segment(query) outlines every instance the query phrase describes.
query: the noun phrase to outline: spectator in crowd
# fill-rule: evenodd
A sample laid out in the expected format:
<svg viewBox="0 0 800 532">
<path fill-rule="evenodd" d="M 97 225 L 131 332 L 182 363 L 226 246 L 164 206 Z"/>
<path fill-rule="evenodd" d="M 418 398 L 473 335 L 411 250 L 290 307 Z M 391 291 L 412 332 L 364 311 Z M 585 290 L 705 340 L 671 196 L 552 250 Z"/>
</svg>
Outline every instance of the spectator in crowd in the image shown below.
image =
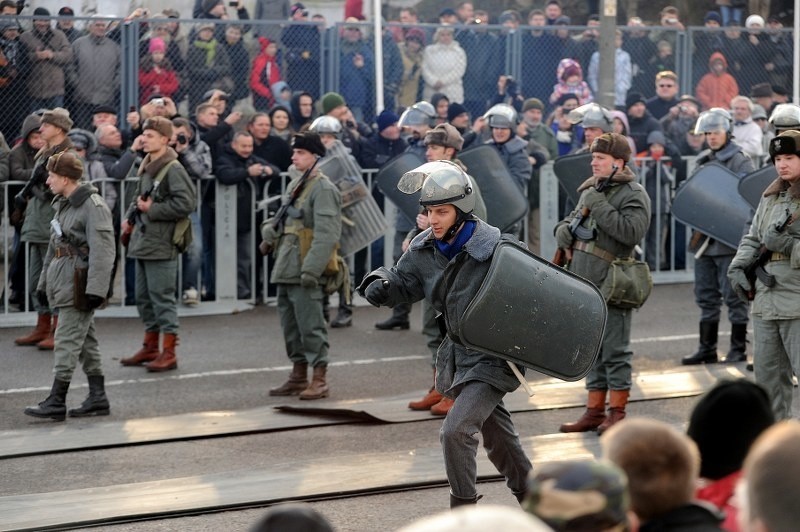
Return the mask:
<svg viewBox="0 0 800 532">
<path fill-rule="evenodd" d="M 320 55 L 320 34 L 317 27 L 308 24 L 308 12 L 302 3 L 296 2 L 290 8 L 290 23 L 284 26 L 281 35 L 281 41 L 284 46 L 285 59 L 287 68 L 285 79 L 294 90 L 310 92 L 315 100 L 319 97 Z"/>
<path fill-rule="evenodd" d="M 574 94 L 568 93 L 563 95 L 555 102 L 556 106 L 553 112 L 548 118 L 548 122 L 556 137 L 559 151 L 559 156 L 568 154 L 578 149 L 583 145 L 584 135 L 583 128 L 579 125 L 571 123 L 568 119 L 568 115 L 570 111 L 578 107 L 578 96 Z"/>
<path fill-rule="evenodd" d="M 247 31 L 247 28 L 237 24 L 228 24 L 225 27 L 223 40 L 219 41 L 219 47 L 227 53 L 230 64 L 230 79 L 232 82 L 230 87 L 223 87 L 225 90 L 229 88 L 230 100 L 232 104 L 248 97 L 251 93 L 248 89 L 248 85 L 250 78 L 250 57 L 242 39 L 243 34 Z"/>
<path fill-rule="evenodd" d="M 39 133 L 44 145 L 36 154 L 30 179 L 33 183 L 29 196 L 18 195 L 24 206 L 25 215 L 20 234 L 20 241 L 29 244 L 28 259 L 28 287 L 32 292 L 36 289 L 43 267 L 49 242 L 50 224 L 55 212 L 51 203 L 54 196 L 45 182 L 47 174 L 46 165 L 50 156 L 72 149 L 72 144 L 67 134 L 73 125 L 68 110 L 61 108 L 56 108 L 42 113 Z M 44 350 L 54 350 L 54 337 L 58 320 L 57 312 L 50 308 L 46 298 L 33 297 L 34 307 L 38 316 L 36 328 L 29 334 L 14 340 L 17 345 L 35 345 Z"/>
<path fill-rule="evenodd" d="M 384 107 L 390 109 L 397 109 L 397 96 L 403 79 L 404 67 L 403 57 L 397 44 L 394 40 L 391 33 L 388 29 L 384 29 L 382 34 L 383 48 L 383 85 Z M 370 43 L 370 47 L 374 49 L 374 44 Z"/>
<path fill-rule="evenodd" d="M 64 6 L 59 9 L 57 22 L 56 24 L 56 28 L 63 32 L 71 44 L 74 43 L 78 38 L 85 35 L 85 31 L 78 30 L 75 26 L 74 15 L 74 10 L 68 6 Z"/>
<path fill-rule="evenodd" d="M 294 530 L 302 530 L 306 532 L 334 532 L 333 528 L 327 520 L 308 503 L 285 503 L 271 507 L 262 518 L 250 528 L 248 532 L 288 532 Z M 272 4 L 270 0 L 261 3 Z"/>
<path fill-rule="evenodd" d="M 680 19 L 680 13 L 677 7 L 669 5 L 661 10 L 659 14 L 660 18 L 659 26 L 666 28 L 664 29 L 651 32 L 650 37 L 654 43 L 665 40 L 671 44 L 674 51 L 677 39 L 677 33 L 686 30 Z"/>
<path fill-rule="evenodd" d="M 29 102 L 29 108 L 32 112 L 39 109 L 50 109 L 63 106 L 66 80 L 65 69 L 73 62 L 73 51 L 67 38 L 60 30 L 51 28 L 50 19 L 38 18 L 33 21 L 33 30 L 22 33 L 20 40 L 24 46 L 26 57 L 25 61 L 30 70 L 26 77 L 28 86 Z M 46 8 L 38 7 L 34 10 L 34 16 L 41 17 L 49 17 L 50 13 Z"/>
<path fill-rule="evenodd" d="M 762 132 L 762 152 L 764 156 L 761 161 L 758 162 L 757 166 L 761 166 L 765 162 L 764 159 L 768 157 L 768 152 L 770 141 L 775 135 L 775 133 L 770 126 L 768 121 L 768 117 L 763 107 L 755 103 L 753 106 L 752 118 L 754 123 L 758 125 Z"/>
<path fill-rule="evenodd" d="M 593 101 L 593 97 L 590 87 L 583 79 L 582 67 L 574 59 L 565 58 L 560 61 L 556 71 L 558 82 L 553 88 L 549 98 L 550 104 L 555 104 L 563 95 L 568 94 L 575 95 L 578 99 L 578 106 Z"/>
<path fill-rule="evenodd" d="M 631 86 L 632 78 L 632 69 L 630 55 L 621 48 L 622 42 L 622 32 L 617 29 L 615 40 L 615 58 L 614 91 L 615 96 L 614 101 L 616 106 L 624 105 L 627 93 Z M 588 78 L 589 84 L 595 94 L 598 94 L 600 88 L 598 79 L 600 58 L 599 52 L 594 52 L 590 59 Z"/>
<path fill-rule="evenodd" d="M 197 32 L 187 54 L 187 78 L 189 102 L 189 107 L 194 110 L 203 100 L 203 95 L 211 89 L 221 89 L 227 93 L 231 88 L 230 83 L 231 66 L 229 57 L 226 51 L 214 37 L 214 24 L 207 22 L 202 22 L 197 25 Z"/>
<path fill-rule="evenodd" d="M 273 84 L 270 88 L 275 101 L 274 105 L 279 105 L 287 108 L 292 104 L 290 103 L 293 92 L 290 86 L 285 81 L 281 80 Z"/>
<path fill-rule="evenodd" d="M 122 232 L 131 234 L 126 255 L 136 261 L 136 305 L 145 329 L 143 347 L 133 355 L 119 360 L 123 366 L 145 366 L 150 373 L 177 369 L 178 322 L 176 297 L 178 249 L 174 243 L 175 228 L 179 221 L 187 218 L 196 207 L 196 196 L 193 184 L 186 171 L 177 160 L 177 153 L 168 146 L 174 130 L 169 118 L 153 117 L 146 120 L 143 126 L 141 146 L 146 155 L 139 168 L 139 179 L 135 194 L 122 223 Z M 157 192 L 148 198 L 144 194 L 157 179 L 160 183 Z M 136 213 L 136 222 L 132 227 L 127 218 Z M 163 349 L 159 350 L 160 334 L 163 334 Z"/>
<path fill-rule="evenodd" d="M 280 169 L 254 154 L 253 136 L 247 132 L 237 132 L 229 146 L 225 146 L 218 155 L 215 164 L 215 175 L 221 184 L 237 187 L 237 299 L 250 299 L 253 293 L 251 283 L 253 264 L 253 227 L 252 216 L 255 204 L 254 198 L 260 197 L 265 184 L 274 178 L 279 177 Z"/>
<path fill-rule="evenodd" d="M 684 142 L 686 133 L 693 130 L 694 125 L 699 115 L 700 104 L 692 95 L 684 94 L 678 99 L 677 104 L 673 106 L 668 110 L 667 114 L 660 119 L 661 126 L 668 140 L 678 146 Z"/>
<path fill-rule="evenodd" d="M 666 70 L 657 73 L 655 77 L 655 96 L 646 100 L 645 105 L 649 112 L 655 119 L 660 121 L 673 108 L 679 103 L 678 96 L 679 87 L 677 74 L 672 71 Z"/>
<path fill-rule="evenodd" d="M 790 86 L 792 82 L 793 54 L 793 45 L 790 34 L 781 31 L 784 27 L 779 18 L 775 16 L 770 16 L 767 21 L 767 28 L 766 32 L 767 40 L 771 50 L 772 56 L 764 66 L 767 71 L 770 83 L 781 87 Z"/>
<path fill-rule="evenodd" d="M 74 107 L 72 115 L 80 128 L 90 127 L 92 110 L 98 105 L 112 105 L 116 103 L 120 82 L 120 70 L 121 62 L 119 45 L 106 36 L 108 21 L 96 15 L 89 21 L 89 34 L 79 38 L 72 44 L 75 77 L 74 82 Z"/>
<path fill-rule="evenodd" d="M 724 56 L 728 62 L 728 73 L 733 76 L 739 86 L 743 88 L 750 87 L 754 84 L 747 79 L 747 72 L 744 71 L 742 64 L 743 55 L 747 53 L 748 47 L 747 40 L 742 36 L 741 24 L 731 21 L 725 28 L 722 37 L 722 44 L 719 50 L 713 51 L 716 53 L 724 53 Z M 708 66 L 706 66 L 705 72 L 707 72 Z M 702 73 L 698 78 L 702 79 Z"/>
<path fill-rule="evenodd" d="M 277 136 L 281 138 L 288 143 L 295 132 L 291 120 L 290 112 L 286 107 L 278 105 L 272 108 L 268 114 L 269 114 L 271 122 L 271 128 L 270 135 Z"/>
<path fill-rule="evenodd" d="M 211 150 L 213 162 L 217 149 L 217 146 L 226 139 L 230 140 L 232 136 L 233 125 L 230 120 L 230 116 L 221 122 L 219 112 L 213 104 L 209 103 L 202 103 L 196 108 L 195 115 L 195 124 L 201 139 L 208 145 Z"/>
<path fill-rule="evenodd" d="M 676 61 L 673 52 L 673 46 L 667 40 L 662 40 L 655 44 L 657 48 L 656 54 L 651 57 L 646 74 L 648 78 L 653 79 L 659 72 L 666 71 L 676 71 Z"/>
<path fill-rule="evenodd" d="M 555 531 L 564 532 L 592 531 L 605 532 L 624 530 L 630 530 L 628 517 L 630 500 L 627 477 L 621 469 L 607 461 L 585 461 L 570 460 L 543 464 L 529 479 L 525 498 L 522 503 L 522 509 L 540 518 Z"/>
<path fill-rule="evenodd" d="M 719 52 L 714 52 L 709 61 L 709 72 L 701 78 L 696 88 L 696 93 L 697 97 L 704 109 L 709 109 L 715 107 L 720 107 L 724 108 L 728 106 L 732 98 L 739 94 L 739 87 L 733 76 L 727 72 L 728 63 L 724 55 Z"/>
<path fill-rule="evenodd" d="M 470 115 L 466 107 L 458 103 L 454 103 L 448 107 L 448 123 L 454 126 L 463 139 L 462 151 L 472 147 L 483 143 L 482 132 L 485 121 L 481 115 L 473 122 L 470 121 Z"/>
<path fill-rule="evenodd" d="M 657 52 L 657 46 L 650 38 L 644 22 L 638 17 L 630 17 L 627 27 L 631 29 L 623 34 L 623 42 L 622 49 L 630 54 L 632 67 L 632 81 L 631 90 L 637 92 L 648 95 L 652 95 L 652 79 L 648 77 L 649 71 L 648 67 L 650 60 Z M 703 63 L 703 72 L 706 68 L 706 63 Z"/>
<path fill-rule="evenodd" d="M 726 514 L 722 528 L 730 532 L 738 532 L 737 517 L 739 508 L 734 494 L 737 483 L 741 477 L 741 469 L 748 452 L 755 440 L 775 422 L 767 392 L 762 386 L 744 379 L 720 381 L 702 397 L 692 410 L 687 433 L 697 446 L 700 454 L 700 479 L 696 491 L 696 499 L 710 503 Z"/>
<path fill-rule="evenodd" d="M 392 158 L 404 152 L 408 145 L 401 137 L 400 130 L 398 125 L 399 117 L 390 110 L 386 109 L 377 116 L 377 133 L 363 140 L 358 163 L 362 168 L 371 169 L 379 169 Z M 382 200 L 378 203 L 382 206 Z"/>
<path fill-rule="evenodd" d="M 725 362 L 730 363 L 746 361 L 746 339 L 748 316 L 748 303 L 740 300 L 726 275 L 737 251 L 695 230 L 688 250 L 699 255 L 695 260 L 694 274 L 695 282 L 695 301 L 701 312 L 699 327 L 699 345 L 696 352 L 683 358 L 681 364 L 688 365 L 718 362 L 717 346 L 718 332 L 722 303 L 726 303 L 731 330 L 730 347 Z M 753 163 L 732 138 L 733 120 L 729 112 L 721 108 L 713 108 L 699 116 L 695 132 L 705 134 L 708 149 L 699 154 L 696 161 L 698 169 L 711 162 L 720 164 L 740 178 L 754 170 Z"/>
<path fill-rule="evenodd" d="M 343 144 L 357 160 L 359 159 L 361 146 L 360 140 L 362 136 L 359 130 L 360 126 L 349 111 L 348 106 L 342 95 L 334 92 L 330 92 L 323 95 L 319 102 L 322 114 L 332 116 L 341 122 L 343 127 L 340 139 Z"/>
<path fill-rule="evenodd" d="M 798 462 L 795 458 L 800 447 L 800 425 L 795 421 L 788 421 L 769 428 L 756 440 L 745 461 L 741 490 L 743 507 L 740 512 L 739 523 L 741 530 L 748 532 L 779 532 L 793 530 L 800 519 L 800 507 L 797 503 L 797 496 L 800 492 Z"/>
<path fill-rule="evenodd" d="M 558 18 L 563 15 L 561 4 L 559 0 L 548 0 L 545 6 L 545 13 L 547 20 L 547 25 L 555 25 Z"/>
<path fill-rule="evenodd" d="M 653 131 L 661 131 L 661 124 L 649 112 L 646 107 L 645 100 L 641 93 L 631 92 L 628 96 L 625 103 L 625 107 L 627 111 L 628 122 L 630 127 L 629 134 L 636 147 L 644 147 L 648 146 L 647 137 Z"/>
<path fill-rule="evenodd" d="M 282 221 L 270 219 L 261 223 L 262 251 L 274 251 L 275 262 L 270 280 L 278 287 L 278 307 L 285 339 L 287 354 L 294 367 L 287 381 L 269 392 L 273 396 L 299 395 L 300 399 L 313 400 L 329 397 L 329 387 L 327 382 L 328 350 L 327 328 L 323 319 L 322 304 L 323 294 L 320 280 L 341 236 L 341 195 L 337 187 L 317 169 L 317 161 L 327 153 L 317 133 L 308 131 L 294 135 L 292 145 L 293 153 L 292 160 L 297 176 L 288 184 L 286 194 L 290 196 L 297 186 L 304 186 L 305 190 L 301 200 L 294 203 L 303 216 Z M 309 248 L 301 255 L 299 241 L 300 231 L 310 232 Z M 312 381 L 308 381 L 308 365 L 313 367 Z"/>
<path fill-rule="evenodd" d="M 314 100 L 309 92 L 296 91 L 292 96 L 291 105 L 291 120 L 293 128 L 297 131 L 301 131 L 312 122 L 315 117 L 314 110 Z"/>
<path fill-rule="evenodd" d="M 738 78 L 742 80 L 741 87 L 751 86 L 757 83 L 770 82 L 769 73 L 775 66 L 773 62 L 775 48 L 768 35 L 764 30 L 764 19 L 758 15 L 750 15 L 747 19 L 745 25 L 747 30 L 743 37 L 745 45 L 745 55 L 739 58 L 741 65 L 741 72 Z"/>
<path fill-rule="evenodd" d="M 47 185 L 55 195 L 52 236 L 37 290 L 38 297 L 47 297 L 53 309 L 58 307 L 62 322 L 58 329 L 53 372 L 55 376 L 50 395 L 36 406 L 27 407 L 23 413 L 30 416 L 64 421 L 67 413 L 65 400 L 76 365 L 80 361 L 89 381 L 90 394 L 80 407 L 69 411 L 71 417 L 106 415 L 110 413 L 105 391 L 101 360 L 93 318 L 94 310 L 105 304 L 111 282 L 115 251 L 111 213 L 93 186 L 83 181 L 84 169 L 80 159 L 72 150 L 51 156 L 47 163 L 48 172 Z M 88 276 L 85 286 L 79 286 L 79 276 L 74 272 L 79 266 L 87 268 Z M 61 230 L 70 238 L 61 238 Z M 74 253 L 80 258 L 70 257 Z"/>
<path fill-rule="evenodd" d="M 166 43 L 159 37 L 154 37 L 149 40 L 148 49 L 148 54 L 142 58 L 139 70 L 140 105 L 144 105 L 155 96 L 174 98 L 179 88 L 179 81 L 178 74 L 169 60 L 166 56 Z"/>
<path fill-rule="evenodd" d="M 723 518 L 721 513 L 704 505 L 697 504 L 693 499 L 700 467 L 700 459 L 697 447 L 690 438 L 664 422 L 641 418 L 627 420 L 612 427 L 601 440 L 602 455 L 624 471 L 628 478 L 631 508 L 639 522 L 638 530 L 645 532 L 654 530 L 665 531 L 686 531 L 721 532 L 720 524 Z"/>
<path fill-rule="evenodd" d="M 110 211 L 112 212 L 118 201 L 118 194 L 116 189 L 113 184 L 107 182 L 108 178 L 104 165 L 97 152 L 97 141 L 95 135 L 88 131 L 78 128 L 74 128 L 67 134 L 73 144 L 73 149 L 80 159 L 83 166 L 83 180 L 90 182 L 94 182 L 98 191 L 105 201 Z"/>
<path fill-rule="evenodd" d="M 768 83 L 759 83 L 751 87 L 750 96 L 751 100 L 756 104 L 760 105 L 765 109 L 767 113 L 771 115 L 777 105 L 772 88 Z"/>
<path fill-rule="evenodd" d="M 716 0 L 715 3 L 719 9 L 722 25 L 727 26 L 730 21 L 734 21 L 737 23 L 741 24 L 742 22 L 743 13 L 745 4 L 743 2 L 728 0 Z"/>
<path fill-rule="evenodd" d="M 532 515 L 528 515 L 514 507 L 486 504 L 481 504 L 444 512 L 427 517 L 421 518 L 398 530 L 398 532 L 463 532 L 487 530 L 491 529 L 520 532 L 544 532 L 553 530 Z"/>
<path fill-rule="evenodd" d="M 246 130 L 252 135 L 254 142 L 253 154 L 269 164 L 278 168 L 280 172 L 286 172 L 291 164 L 291 148 L 289 144 L 281 138 L 270 134 L 272 127 L 270 118 L 267 113 L 258 112 L 253 115 L 247 123 Z M 280 193 L 280 180 L 270 180 L 268 190 L 269 194 L 271 195 Z"/>
<path fill-rule="evenodd" d="M 689 156 L 698 155 L 705 147 L 705 135 L 702 133 L 695 133 L 696 119 L 690 126 L 681 142 L 677 145 L 682 156 Z"/>
<path fill-rule="evenodd" d="M 579 35 L 569 40 L 564 50 L 564 57 L 575 59 L 580 65 L 585 66 L 589 65 L 593 55 L 599 51 L 599 30 L 600 24 L 599 15 L 590 15 L 586 23 L 587 28 Z"/>
<path fill-rule="evenodd" d="M 443 26 L 436 30 L 434 37 L 434 43 L 428 46 L 424 50 L 421 64 L 422 76 L 424 82 L 423 99 L 430 101 L 433 94 L 439 92 L 447 96 L 449 102 L 463 103 L 464 99 L 463 77 L 466 70 L 467 60 L 465 52 L 454 38 L 454 31 L 452 27 Z"/>
<path fill-rule="evenodd" d="M 151 21 L 152 32 L 150 36 L 151 39 L 157 37 L 163 40 L 166 45 L 165 55 L 179 79 L 179 91 L 173 95 L 173 99 L 177 102 L 182 101 L 186 93 L 185 87 L 183 87 L 185 66 L 189 45 L 187 38 L 180 30 L 180 25 L 177 19 L 181 17 L 175 9 L 165 9 L 157 18 Z M 147 49 L 141 52 L 149 52 L 149 41 Z"/>
<path fill-rule="evenodd" d="M 358 121 L 372 121 L 373 100 L 374 56 L 370 47 L 364 38 L 357 19 L 351 18 L 343 28 L 340 59 L 340 71 L 339 92 L 342 96 Z"/>
<path fill-rule="evenodd" d="M 281 23 L 290 17 L 290 4 L 289 0 L 256 0 L 253 15 L 253 19 L 257 21 L 271 22 L 254 24 L 254 36 L 260 38 L 266 39 L 274 43 L 280 39 L 281 31 Z"/>
<path fill-rule="evenodd" d="M 734 122 L 733 135 L 738 145 L 742 148 L 743 152 L 753 160 L 755 166 L 759 166 L 760 160 L 764 154 L 762 145 L 763 137 L 763 133 L 760 127 L 752 120 L 753 102 L 745 96 L 735 96 L 730 103 L 730 108 L 732 112 Z"/>
<path fill-rule="evenodd" d="M 24 69 L 25 65 L 23 56 L 25 50 L 19 37 L 19 27 L 14 19 L 10 17 L 0 17 L 0 133 L 4 134 L 11 142 L 19 133 L 20 127 L 28 111 L 28 96 Z"/>
<path fill-rule="evenodd" d="M 444 93 L 440 93 L 436 92 L 431 96 L 430 101 L 436 112 L 436 117 L 435 121 L 436 125 L 447 122 L 448 109 L 450 104 L 450 101 Z"/>
<path fill-rule="evenodd" d="M 559 46 L 553 32 L 543 31 L 547 24 L 544 11 L 537 9 L 532 9 L 528 16 L 528 24 L 532 29 L 522 35 L 522 46 L 524 50 L 537 50 L 536 54 L 525 54 L 521 77 L 522 91 L 525 96 L 537 98 L 546 102 L 548 97 L 552 90 L 552 86 L 549 77 L 541 74 L 555 71 L 561 58 Z M 486 81 L 490 76 L 486 74 Z"/>
<path fill-rule="evenodd" d="M 419 28 L 409 28 L 405 33 L 405 40 L 399 44 L 400 52 L 403 64 L 403 74 L 398 95 L 398 107 L 403 108 L 409 107 L 419 100 L 421 93 L 422 59 L 426 40 L 424 31 Z"/>
<path fill-rule="evenodd" d="M 535 253 L 540 254 L 540 209 L 539 170 L 542 165 L 558 156 L 558 147 L 554 132 L 543 123 L 544 104 L 538 98 L 529 98 L 523 103 L 521 119 L 517 132 L 518 136 L 528 143 L 526 149 L 532 168 L 532 173 L 528 188 L 529 209 L 528 214 L 528 248 Z"/>
<path fill-rule="evenodd" d="M 225 21 L 230 20 L 224 0 L 196 0 L 195 8 L 200 4 L 202 12 L 193 17 L 197 19 L 205 19 L 213 21 Z M 227 28 L 231 26 L 227 24 L 215 24 L 214 35 L 215 40 L 220 43 L 225 42 Z M 238 0 L 232 7 L 236 9 L 237 17 L 240 20 L 249 20 L 249 14 L 245 6 L 243 0 Z M 242 34 L 249 31 L 249 25 L 242 29 Z"/>
<path fill-rule="evenodd" d="M 711 54 L 724 48 L 723 39 L 723 32 L 721 31 L 722 21 L 720 14 L 716 11 L 708 11 L 704 18 L 704 31 L 699 31 L 694 34 L 694 50 L 692 55 L 693 79 L 699 80 L 706 71 Z"/>
<path fill-rule="evenodd" d="M 474 24 L 475 12 L 473 3 L 469 1 L 461 1 L 456 7 L 456 14 L 458 18 L 457 24 L 464 25 Z"/>
<path fill-rule="evenodd" d="M 428 39 L 429 35 L 427 35 L 426 31 L 416 27 L 420 22 L 418 14 L 415 8 L 411 6 L 400 8 L 398 18 L 401 25 L 393 28 L 394 39 L 399 43 L 405 40 L 410 29 L 420 29 L 423 33 L 424 38 L 423 45 L 425 44 L 424 41 Z"/>
<path fill-rule="evenodd" d="M 481 16 L 469 22 L 467 27 L 457 32 L 456 39 L 468 58 L 463 79 L 464 91 L 464 105 L 472 116 L 480 116 L 486 109 L 486 102 L 491 98 L 495 88 L 493 81 L 501 74 L 502 63 L 497 60 L 500 44 L 497 36 L 487 29 L 488 18 Z"/>
<path fill-rule="evenodd" d="M 192 181 L 199 202 L 208 183 L 202 182 L 212 174 L 212 162 L 210 148 L 199 136 L 190 121 L 182 117 L 172 118 L 173 128 L 173 135 L 170 145 L 178 155 L 178 161 L 186 170 L 188 175 Z M 192 226 L 192 231 L 195 236 L 182 258 L 182 280 L 181 303 L 186 306 L 193 307 L 199 304 L 203 286 L 200 280 L 203 256 L 203 249 L 202 226 L 199 212 L 196 208 L 189 216 Z"/>
<path fill-rule="evenodd" d="M 546 149 L 550 159 L 554 159 L 558 157 L 558 148 L 555 135 L 552 130 L 545 125 L 543 121 L 545 107 L 542 101 L 537 98 L 529 98 L 524 101 L 522 108 L 522 120 L 527 126 L 527 140 L 533 140 Z"/>
</svg>

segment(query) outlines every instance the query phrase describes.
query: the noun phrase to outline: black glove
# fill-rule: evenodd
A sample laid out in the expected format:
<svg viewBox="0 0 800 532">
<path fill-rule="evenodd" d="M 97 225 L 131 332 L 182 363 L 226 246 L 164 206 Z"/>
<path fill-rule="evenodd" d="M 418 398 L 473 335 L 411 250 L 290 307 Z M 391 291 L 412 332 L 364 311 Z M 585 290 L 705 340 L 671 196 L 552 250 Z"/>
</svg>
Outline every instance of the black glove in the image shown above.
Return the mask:
<svg viewBox="0 0 800 532">
<path fill-rule="evenodd" d="M 49 308 L 49 302 L 47 296 L 46 291 L 42 290 L 37 290 L 35 293 L 36 300 L 37 300 L 41 307 L 48 308 Z"/>
<path fill-rule="evenodd" d="M 791 256 L 794 245 L 796 241 L 787 231 L 779 231 L 775 226 L 770 226 L 769 228 L 763 236 L 763 243 L 769 250 L 782 253 L 787 256 Z"/>
<path fill-rule="evenodd" d="M 371 305 L 378 307 L 389 302 L 389 282 L 383 279 L 379 279 L 372 282 L 365 291 L 365 297 Z"/>
<path fill-rule="evenodd" d="M 748 294 L 750 287 L 750 283 L 742 269 L 736 268 L 729 268 L 727 275 L 731 286 L 739 298 L 744 301 L 749 301 Z"/>
<path fill-rule="evenodd" d="M 86 294 L 87 305 L 90 310 L 94 310 L 98 308 L 103 304 L 105 300 L 103 297 L 92 294 Z"/>
<path fill-rule="evenodd" d="M 21 194 L 17 194 L 14 198 L 14 207 L 20 210 L 25 210 L 25 209 L 27 205 L 27 199 L 22 196 Z"/>
</svg>

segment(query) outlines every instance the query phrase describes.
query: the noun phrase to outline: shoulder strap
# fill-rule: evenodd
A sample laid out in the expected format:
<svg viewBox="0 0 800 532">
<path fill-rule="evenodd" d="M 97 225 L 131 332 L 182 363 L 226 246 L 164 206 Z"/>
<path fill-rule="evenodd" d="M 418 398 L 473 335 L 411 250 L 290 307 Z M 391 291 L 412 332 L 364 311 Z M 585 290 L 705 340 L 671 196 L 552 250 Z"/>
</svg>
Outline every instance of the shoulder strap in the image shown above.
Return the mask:
<svg viewBox="0 0 800 532">
<path fill-rule="evenodd" d="M 178 162 L 176 159 L 166 164 L 162 167 L 154 178 L 154 183 L 159 183 L 165 178 L 168 171 L 174 164 Z"/>
</svg>

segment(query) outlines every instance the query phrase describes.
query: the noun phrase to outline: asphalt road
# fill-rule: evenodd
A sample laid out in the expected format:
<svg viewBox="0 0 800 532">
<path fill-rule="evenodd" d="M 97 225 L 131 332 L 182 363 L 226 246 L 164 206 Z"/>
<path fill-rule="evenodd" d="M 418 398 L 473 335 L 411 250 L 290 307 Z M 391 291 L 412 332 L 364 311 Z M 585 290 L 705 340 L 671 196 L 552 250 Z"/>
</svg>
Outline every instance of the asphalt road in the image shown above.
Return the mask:
<svg viewBox="0 0 800 532">
<path fill-rule="evenodd" d="M 117 360 L 137 350 L 142 338 L 141 323 L 134 319 L 102 319 L 97 322 L 112 413 L 113 421 L 217 410 L 239 410 L 294 401 L 298 399 L 268 397 L 268 389 L 281 383 L 289 370 L 275 307 L 261 307 L 234 315 L 182 319 L 178 371 L 150 375 L 142 368 L 123 368 Z M 21 458 L 4 460 L 0 477 L 0 496 L 59 491 L 251 469 L 308 458 L 354 456 L 367 452 L 404 451 L 438 446 L 439 419 L 394 425 L 338 425 L 277 432 Z M 373 398 L 426 390 L 432 377 L 417 304 L 409 331 L 377 331 L 373 323 L 389 315 L 390 310 L 358 306 L 352 328 L 330 330 L 331 364 L 329 376 L 333 400 Z M 698 311 L 695 307 L 691 285 L 657 285 L 648 303 L 633 318 L 634 371 L 675 370 L 681 357 L 696 348 Z M 45 399 L 52 380 L 52 354 L 12 344 L 23 329 L 4 329 L 0 331 L 0 431 L 22 431 L 49 423 L 22 415 L 24 407 Z M 448 507 L 447 487 L 433 488 L 312 502 L 340 531 L 392 530 Z M 245 531 L 266 509 L 256 508 L 195 516 L 102 526 L 92 530 L 127 531 L 214 530 Z M 521 436 L 531 436 L 555 433 L 559 424 L 579 416 L 581 408 L 518 413 L 513 417 Z M 629 414 L 654 417 L 673 423 L 685 422 L 696 398 L 638 402 L 629 406 Z M 486 502 L 512 505 L 516 502 L 501 482 L 492 482 L 481 486 Z M 78 405 L 87 392 L 84 376 L 77 370 L 68 400 L 70 406 Z M 727 349 L 728 323 L 722 323 L 720 348 Z M 67 419 L 69 426 L 90 425 L 94 419 Z M 528 379 L 533 383 L 546 377 L 529 372 Z"/>
</svg>

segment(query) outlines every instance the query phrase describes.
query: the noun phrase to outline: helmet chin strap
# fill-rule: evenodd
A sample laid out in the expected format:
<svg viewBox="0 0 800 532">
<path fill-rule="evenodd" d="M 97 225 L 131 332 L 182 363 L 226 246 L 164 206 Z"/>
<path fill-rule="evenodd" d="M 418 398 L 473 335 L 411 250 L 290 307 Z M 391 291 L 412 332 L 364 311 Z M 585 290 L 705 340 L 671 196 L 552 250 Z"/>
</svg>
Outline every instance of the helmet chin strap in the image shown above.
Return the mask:
<svg viewBox="0 0 800 532">
<path fill-rule="evenodd" d="M 445 242 L 450 240 L 455 237 L 456 234 L 461 226 L 466 220 L 469 216 L 456 206 L 456 207 L 457 216 L 455 221 L 453 225 L 448 229 L 440 240 Z"/>
</svg>

